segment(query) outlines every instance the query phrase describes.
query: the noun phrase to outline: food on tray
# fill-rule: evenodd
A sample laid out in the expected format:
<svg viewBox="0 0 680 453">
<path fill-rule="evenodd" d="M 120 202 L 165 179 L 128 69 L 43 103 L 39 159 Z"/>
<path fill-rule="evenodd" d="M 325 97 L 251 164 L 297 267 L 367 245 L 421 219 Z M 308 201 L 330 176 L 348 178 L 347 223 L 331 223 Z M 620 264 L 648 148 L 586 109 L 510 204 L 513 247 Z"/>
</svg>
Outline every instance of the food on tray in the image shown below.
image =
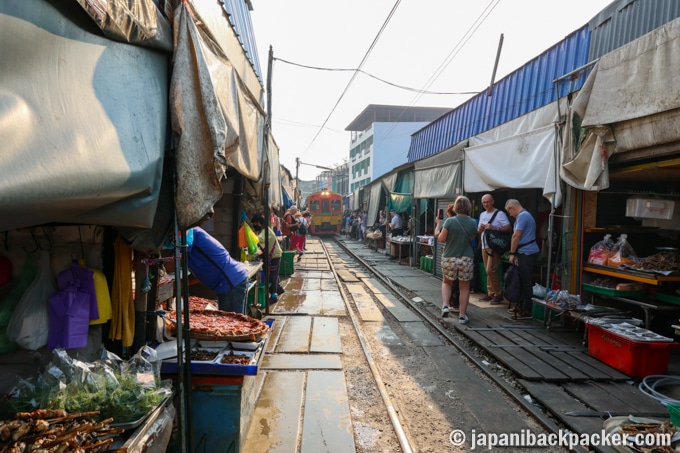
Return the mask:
<svg viewBox="0 0 680 453">
<path fill-rule="evenodd" d="M 226 364 L 248 365 L 252 359 L 249 355 L 234 354 L 233 351 L 223 355 L 220 360 L 220 363 Z"/>
<path fill-rule="evenodd" d="M 201 340 L 257 341 L 269 328 L 264 322 L 239 313 L 227 312 L 216 310 L 190 310 L 189 317 L 190 337 Z M 171 335 L 175 333 L 175 325 L 172 320 L 176 319 L 174 313 L 169 313 L 166 323 L 166 327 Z"/>
<path fill-rule="evenodd" d="M 202 349 L 195 349 L 191 351 L 191 355 L 190 357 L 192 361 L 211 361 L 216 358 L 219 351 L 213 351 Z"/>
<path fill-rule="evenodd" d="M 212 310 L 217 309 L 218 305 L 217 301 L 199 297 L 197 296 L 189 296 L 189 310 Z"/>
<path fill-rule="evenodd" d="M 642 270 L 669 271 L 680 271 L 680 253 L 674 252 L 660 252 L 649 256 L 639 261 L 635 264 L 635 268 Z"/>
</svg>

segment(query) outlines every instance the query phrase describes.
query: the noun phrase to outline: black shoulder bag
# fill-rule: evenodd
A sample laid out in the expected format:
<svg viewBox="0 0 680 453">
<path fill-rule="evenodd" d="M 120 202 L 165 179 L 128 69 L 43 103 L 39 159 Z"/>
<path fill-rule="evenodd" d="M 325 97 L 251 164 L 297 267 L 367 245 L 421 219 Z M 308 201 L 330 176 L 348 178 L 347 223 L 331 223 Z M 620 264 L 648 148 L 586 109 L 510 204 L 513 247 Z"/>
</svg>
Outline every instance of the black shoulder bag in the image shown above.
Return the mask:
<svg viewBox="0 0 680 453">
<path fill-rule="evenodd" d="M 491 229 L 486 229 L 483 233 L 485 237 L 486 246 L 494 252 L 502 255 L 510 250 L 511 244 L 511 240 L 512 234 Z M 488 223 L 490 226 L 500 210 L 496 210 Z"/>
</svg>

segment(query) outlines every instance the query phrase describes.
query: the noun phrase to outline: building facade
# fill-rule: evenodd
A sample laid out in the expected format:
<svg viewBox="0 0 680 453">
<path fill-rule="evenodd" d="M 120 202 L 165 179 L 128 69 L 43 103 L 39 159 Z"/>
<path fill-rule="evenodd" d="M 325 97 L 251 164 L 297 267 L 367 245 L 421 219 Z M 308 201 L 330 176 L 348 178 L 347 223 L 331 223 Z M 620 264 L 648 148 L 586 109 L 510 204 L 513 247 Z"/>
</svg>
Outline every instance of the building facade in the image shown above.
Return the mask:
<svg viewBox="0 0 680 453">
<path fill-rule="evenodd" d="M 352 132 L 349 155 L 348 170 L 349 175 L 348 182 L 349 186 L 348 191 L 353 192 L 357 189 L 368 184 L 376 177 L 381 175 L 406 162 L 412 134 L 449 111 L 449 108 L 427 107 L 415 107 L 380 105 L 370 105 L 344 129 Z"/>
</svg>

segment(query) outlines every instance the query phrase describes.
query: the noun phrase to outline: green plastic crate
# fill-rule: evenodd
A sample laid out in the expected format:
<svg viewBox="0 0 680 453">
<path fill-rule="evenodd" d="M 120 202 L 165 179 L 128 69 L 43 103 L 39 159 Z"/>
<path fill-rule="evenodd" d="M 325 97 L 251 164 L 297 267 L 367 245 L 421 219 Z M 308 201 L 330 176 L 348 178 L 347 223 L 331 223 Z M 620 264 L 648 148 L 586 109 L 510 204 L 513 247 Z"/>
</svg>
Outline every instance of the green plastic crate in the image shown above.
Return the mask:
<svg viewBox="0 0 680 453">
<path fill-rule="evenodd" d="M 292 275 L 295 271 L 294 261 L 295 259 L 295 251 L 283 251 L 283 254 L 281 258 L 279 271 L 279 275 Z"/>
<path fill-rule="evenodd" d="M 538 320 L 543 321 L 545 316 L 545 306 L 541 305 L 537 303 L 534 303 L 532 309 L 532 317 Z M 552 311 L 551 317 L 551 321 L 560 321 L 560 316 L 559 312 Z"/>
<path fill-rule="evenodd" d="M 258 300 L 257 304 L 260 309 L 265 309 L 266 290 L 264 284 L 259 284 L 258 287 Z M 252 305 L 254 301 L 254 291 L 248 291 L 248 306 Z"/>
</svg>

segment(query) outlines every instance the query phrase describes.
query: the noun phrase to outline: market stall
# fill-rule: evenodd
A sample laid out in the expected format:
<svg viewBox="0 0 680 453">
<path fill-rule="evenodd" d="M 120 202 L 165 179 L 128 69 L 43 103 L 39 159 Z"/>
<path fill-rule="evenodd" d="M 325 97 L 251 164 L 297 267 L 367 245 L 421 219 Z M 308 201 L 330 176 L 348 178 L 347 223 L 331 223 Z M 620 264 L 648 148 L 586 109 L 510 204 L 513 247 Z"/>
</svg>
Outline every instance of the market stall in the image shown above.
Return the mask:
<svg viewBox="0 0 680 453">
<path fill-rule="evenodd" d="M 259 389 L 257 377 L 259 364 L 265 352 L 271 328 L 274 322 L 273 318 L 260 321 L 241 315 L 200 308 L 205 306 L 202 300 L 189 300 L 190 316 L 193 320 L 189 334 L 191 340 L 190 353 L 185 355 L 191 375 L 192 409 L 194 436 L 197 445 L 209 451 L 241 451 Z M 161 373 L 166 378 L 177 380 L 182 367 L 183 357 L 178 357 L 177 350 L 170 347 L 162 362 Z M 174 333 L 171 313 L 167 318 L 170 334 Z"/>
</svg>

